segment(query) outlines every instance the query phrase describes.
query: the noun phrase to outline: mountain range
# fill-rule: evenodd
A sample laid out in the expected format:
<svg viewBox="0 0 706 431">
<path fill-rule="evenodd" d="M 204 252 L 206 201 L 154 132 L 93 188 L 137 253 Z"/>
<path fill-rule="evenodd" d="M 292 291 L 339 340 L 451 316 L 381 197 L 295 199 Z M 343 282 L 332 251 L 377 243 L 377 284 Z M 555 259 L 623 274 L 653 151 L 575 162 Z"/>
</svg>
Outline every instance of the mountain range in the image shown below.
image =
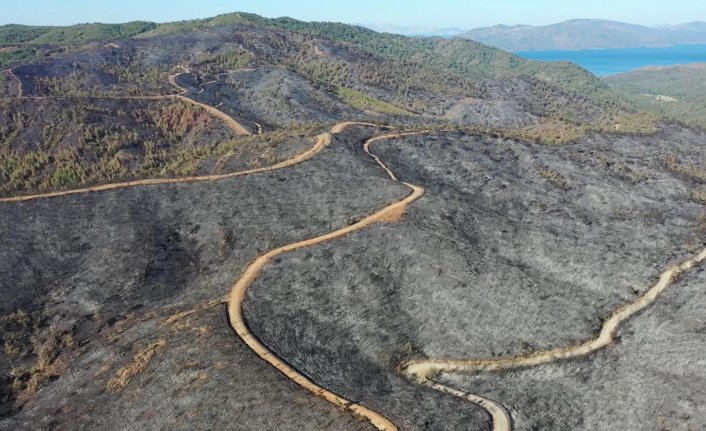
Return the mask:
<svg viewBox="0 0 706 431">
<path fill-rule="evenodd" d="M 575 19 L 555 24 L 543 26 L 520 25 L 510 26 L 505 25 L 477 28 L 461 34 L 459 36 L 510 51 L 574 50 L 591 49 L 626 48 L 661 47 L 706 43 L 706 22 L 697 22 L 656 28 L 614 21 L 591 19 Z"/>
<path fill-rule="evenodd" d="M 457 27 L 447 27 L 439 28 L 428 26 L 418 25 L 412 26 L 408 26 L 386 23 L 380 24 L 361 24 L 362 26 L 378 32 L 390 33 L 411 36 L 431 36 L 450 37 L 458 35 L 466 31 Z"/>
</svg>

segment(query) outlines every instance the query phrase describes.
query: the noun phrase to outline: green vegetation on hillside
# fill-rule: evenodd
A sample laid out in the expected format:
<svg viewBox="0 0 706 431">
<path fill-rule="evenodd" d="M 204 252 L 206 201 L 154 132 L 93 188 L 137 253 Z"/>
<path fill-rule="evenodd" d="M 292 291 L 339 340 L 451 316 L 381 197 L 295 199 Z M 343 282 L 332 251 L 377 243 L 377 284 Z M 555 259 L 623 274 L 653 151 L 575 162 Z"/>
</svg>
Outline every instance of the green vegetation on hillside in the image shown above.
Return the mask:
<svg viewBox="0 0 706 431">
<path fill-rule="evenodd" d="M 291 57 L 282 60 L 283 64 L 311 80 L 329 88 L 332 93 L 339 94 L 338 87 L 345 87 L 412 112 L 423 113 L 438 113 L 440 105 L 449 98 L 462 97 L 474 94 L 478 91 L 471 81 L 460 77 L 456 74 L 397 60 L 387 60 L 383 62 L 376 59 L 371 59 L 365 54 L 353 61 L 346 61 L 339 58 L 313 55 L 309 48 L 302 50 Z"/>
<path fill-rule="evenodd" d="M 643 69 L 623 74 L 607 77 L 606 81 L 617 89 L 629 94 L 636 104 L 643 109 L 658 113 L 688 124 L 706 127 L 706 65 L 692 65 Z"/>
<path fill-rule="evenodd" d="M 380 100 L 359 91 L 344 87 L 338 86 L 336 92 L 341 100 L 353 107 L 362 110 L 370 110 L 382 113 L 396 115 L 413 115 L 413 113 L 407 110 L 386 102 Z"/>
<path fill-rule="evenodd" d="M 50 95 L 54 97 L 65 97 L 69 98 L 86 97 L 115 97 L 174 94 L 177 90 L 167 82 L 170 74 L 170 67 L 145 67 L 134 65 L 126 65 L 120 66 L 109 64 L 104 66 L 102 72 L 112 75 L 117 82 L 102 85 L 90 80 L 87 71 L 80 69 L 75 70 L 63 76 L 44 76 L 31 79 L 35 95 Z"/>
<path fill-rule="evenodd" d="M 100 23 L 80 24 L 72 26 L 40 26 L 8 25 L 0 26 L 0 45 L 50 45 L 82 44 L 88 42 L 128 38 L 156 28 L 159 24 L 148 22 L 137 21 L 119 24 L 104 24 Z"/>
<path fill-rule="evenodd" d="M 76 49 L 89 42 L 122 39 L 132 37 L 158 27 L 156 23 L 136 21 L 122 24 L 106 24 L 98 23 L 82 24 L 71 26 L 29 26 L 12 24 L 0 26 L 0 48 L 4 47 L 7 51 L 0 51 L 0 67 L 38 59 L 56 51 L 62 52 L 68 48 Z"/>
<path fill-rule="evenodd" d="M 250 64 L 255 58 L 253 55 L 247 52 L 233 51 L 228 52 L 214 54 L 212 53 L 206 53 L 199 55 L 195 62 L 192 64 L 199 72 L 207 74 L 214 74 L 226 71 L 242 69 Z"/>
<path fill-rule="evenodd" d="M 93 104 L 82 101 L 74 101 L 69 105 L 36 107 L 32 104 L 27 109 L 51 110 L 53 116 L 50 123 L 20 111 L 0 119 L 0 195 L 23 193 L 29 191 L 57 190 L 69 186 L 128 178 L 140 171 L 151 174 L 162 169 L 171 169 L 179 153 L 187 140 L 195 143 L 206 141 L 215 121 L 202 110 L 182 102 L 161 103 L 146 107 L 139 105 L 122 107 L 115 109 L 108 104 Z M 29 142 L 35 134 L 39 136 L 38 142 Z"/>
<path fill-rule="evenodd" d="M 580 138 L 593 133 L 604 133 L 622 135 L 648 135 L 657 132 L 658 117 L 649 113 L 638 113 L 636 114 L 622 114 L 610 117 L 600 122 L 593 124 L 578 124 L 555 119 L 546 120 L 520 130 L 513 134 L 516 138 L 546 145 L 563 145 L 577 142 Z"/>
<path fill-rule="evenodd" d="M 41 47 L 28 46 L 26 47 L 14 47 L 0 52 L 0 67 L 7 65 L 31 61 L 43 57 L 50 51 Z"/>
<path fill-rule="evenodd" d="M 191 106 L 158 102 L 153 108 L 132 109 L 128 115 L 123 106 L 110 117 L 103 106 L 92 106 L 98 97 L 175 93 L 167 78 L 178 70 L 191 70 L 190 87 L 214 80 L 219 73 L 247 67 L 275 66 L 303 76 L 318 89 L 356 109 L 401 116 L 420 115 L 427 118 L 444 118 L 448 111 L 470 99 L 510 102 L 511 107 L 540 119 L 535 125 L 503 130 L 504 135 L 546 144 L 574 143 L 587 133 L 654 133 L 657 117 L 630 111 L 628 104 L 607 84 L 574 64 L 532 62 L 506 52 L 463 39 L 413 38 L 375 32 L 361 27 L 337 23 L 309 23 L 287 18 L 269 19 L 250 14 L 235 13 L 209 19 L 162 24 L 139 22 L 113 25 L 87 24 L 69 27 L 0 26 L 1 44 L 11 47 L 1 52 L 7 61 L 42 56 L 54 44 L 68 50 L 80 49 L 86 42 L 128 37 L 155 38 L 120 50 L 84 49 L 76 62 L 69 56 L 56 62 L 49 60 L 41 67 L 15 71 L 25 84 L 25 95 L 67 97 L 62 103 L 73 107 L 59 113 L 44 113 L 37 119 L 19 103 L 5 106 L 7 114 L 0 126 L 0 195 L 59 189 L 128 178 L 194 175 L 206 162 L 233 152 L 242 139 L 220 143 L 208 136 L 214 127 L 208 116 Z M 258 28 L 239 28 L 228 34 L 217 32 L 169 37 L 172 33 L 230 24 L 247 25 Z M 22 148 L 17 138 L 29 127 L 38 138 L 36 148 Z M 297 79 L 283 82 L 282 92 L 296 102 L 300 89 Z M 10 73 L 3 77 L 3 94 L 16 95 Z M 219 96 L 202 89 L 204 99 L 216 106 Z M 163 46 L 184 48 L 175 55 L 163 51 Z M 142 49 L 151 49 L 150 56 L 142 55 Z M 51 117 L 53 124 L 38 125 Z M 256 115 L 248 121 L 263 121 Z"/>
<path fill-rule="evenodd" d="M 0 196 L 11 196 L 29 193 L 59 190 L 94 184 L 141 178 L 190 176 L 198 174 L 207 165 L 210 172 L 218 171 L 225 162 L 233 158 L 250 167 L 273 164 L 288 154 L 286 148 L 273 152 L 274 148 L 300 138 L 309 140 L 318 126 L 309 124 L 256 136 L 232 138 L 230 132 L 218 132 L 219 122 L 202 109 L 183 102 L 120 103 L 117 109 L 113 101 L 87 101 L 73 100 L 70 105 L 41 102 L 33 102 L 22 111 L 38 109 L 53 114 L 50 121 L 19 111 L 0 116 Z M 35 134 L 39 136 L 38 142 L 29 141 Z"/>
</svg>

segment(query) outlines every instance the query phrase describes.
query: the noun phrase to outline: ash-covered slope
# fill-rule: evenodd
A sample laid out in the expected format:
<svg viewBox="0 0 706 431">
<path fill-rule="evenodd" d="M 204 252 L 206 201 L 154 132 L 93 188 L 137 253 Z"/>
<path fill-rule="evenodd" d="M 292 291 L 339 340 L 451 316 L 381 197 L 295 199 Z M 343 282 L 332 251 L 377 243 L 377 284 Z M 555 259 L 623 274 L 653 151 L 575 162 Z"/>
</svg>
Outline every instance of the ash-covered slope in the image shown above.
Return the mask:
<svg viewBox="0 0 706 431">
<path fill-rule="evenodd" d="M 341 227 L 404 195 L 404 188 L 383 179 L 375 166 L 358 156 L 354 138 L 347 138 L 326 149 L 316 159 L 288 170 L 211 183 L 157 186 L 1 205 L 0 214 L 3 220 L 0 271 L 2 340 L 6 350 L 0 355 L 3 400 L 0 429 L 74 428 L 101 429 L 192 429 L 196 428 L 312 430 L 331 429 L 367 430 L 371 428 L 289 382 L 250 352 L 228 327 L 223 296 L 249 260 L 269 248 Z M 197 310 L 169 323 L 168 319 L 188 310 Z M 136 374 L 123 371 L 138 366 Z"/>
<path fill-rule="evenodd" d="M 704 249 L 705 209 L 689 195 L 700 182 L 666 170 L 659 159 L 672 152 L 685 161 L 703 158 L 702 133 L 667 126 L 652 138 L 585 137 L 579 144 L 555 148 L 484 136 L 451 133 L 376 142 L 374 150 L 402 180 L 426 188 L 425 197 L 411 205 L 400 223 L 378 225 L 316 248 L 292 252 L 270 266 L 251 289 L 245 313 L 255 333 L 277 354 L 290 359 L 297 368 L 346 397 L 366 400 L 375 410 L 395 418 L 402 408 L 401 429 L 490 429 L 471 420 L 479 406 L 467 403 L 468 418 L 435 413 L 425 427 L 418 420 L 425 407 L 410 400 L 398 370 L 407 359 L 495 359 L 577 344 L 594 336 L 610 313 L 644 293 L 667 266 Z M 479 372 L 470 377 L 445 373 L 434 377 L 470 393 L 488 396 L 510 411 L 515 429 L 579 430 L 612 429 L 617 422 L 625 429 L 644 429 L 655 423 L 703 425 L 706 419 L 701 406 L 703 374 L 692 364 L 700 362 L 703 345 L 697 315 L 705 307 L 700 297 L 698 268 L 672 289 L 655 311 L 639 315 L 618 335 L 631 341 L 613 344 L 599 354 L 525 370 Z M 682 371 L 695 382 L 685 386 Z M 680 331 L 669 342 L 668 330 Z M 640 369 L 630 370 L 631 357 Z M 670 322 L 663 331 L 659 321 Z"/>
</svg>

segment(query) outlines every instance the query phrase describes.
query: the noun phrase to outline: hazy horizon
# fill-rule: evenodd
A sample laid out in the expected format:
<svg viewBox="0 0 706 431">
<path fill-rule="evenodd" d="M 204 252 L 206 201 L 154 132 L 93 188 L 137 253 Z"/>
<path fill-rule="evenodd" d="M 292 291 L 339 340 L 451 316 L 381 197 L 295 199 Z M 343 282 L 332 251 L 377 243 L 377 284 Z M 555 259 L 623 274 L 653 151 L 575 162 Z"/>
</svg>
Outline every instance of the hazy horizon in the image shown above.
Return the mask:
<svg viewBox="0 0 706 431">
<path fill-rule="evenodd" d="M 195 4 L 191 2 L 158 0 L 150 2 L 126 0 L 117 4 L 90 3 L 74 0 L 68 0 L 60 3 L 49 0 L 38 0 L 33 2 L 15 2 L 5 6 L 0 24 L 49 25 L 68 25 L 92 22 L 115 23 L 140 20 L 162 22 L 201 18 L 232 12 L 249 12 L 272 18 L 286 16 L 307 21 L 334 21 L 372 26 L 391 25 L 402 27 L 425 27 L 431 29 L 455 27 L 465 30 L 499 24 L 512 25 L 546 25 L 573 19 L 604 19 L 648 26 L 673 25 L 706 20 L 706 7 L 702 2 L 693 0 L 675 0 L 669 3 L 659 0 L 644 1 L 637 10 L 634 2 L 623 0 L 598 0 L 569 5 L 558 0 L 539 0 L 530 4 L 516 0 L 503 0 L 492 2 L 449 0 L 432 3 L 417 0 L 407 1 L 397 0 L 379 1 L 361 0 L 354 3 L 332 4 L 318 0 L 303 0 L 294 4 L 289 2 L 244 0 L 236 3 L 220 0 Z M 36 13 L 42 11 L 41 17 Z"/>
</svg>

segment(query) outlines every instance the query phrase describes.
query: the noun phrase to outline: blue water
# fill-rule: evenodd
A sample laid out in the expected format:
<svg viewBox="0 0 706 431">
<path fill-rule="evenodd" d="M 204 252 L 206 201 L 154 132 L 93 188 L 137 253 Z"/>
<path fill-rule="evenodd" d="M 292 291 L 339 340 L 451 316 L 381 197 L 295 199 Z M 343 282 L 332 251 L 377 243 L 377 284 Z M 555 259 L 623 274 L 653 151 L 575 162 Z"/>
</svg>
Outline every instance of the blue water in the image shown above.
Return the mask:
<svg viewBox="0 0 706 431">
<path fill-rule="evenodd" d="M 596 75 L 603 76 L 625 72 L 648 66 L 659 66 L 694 63 L 699 62 L 706 62 L 706 45 L 685 45 L 665 48 L 598 49 L 575 51 L 547 51 L 517 52 L 516 54 L 532 60 L 553 61 L 570 61 L 578 64 Z"/>
</svg>

